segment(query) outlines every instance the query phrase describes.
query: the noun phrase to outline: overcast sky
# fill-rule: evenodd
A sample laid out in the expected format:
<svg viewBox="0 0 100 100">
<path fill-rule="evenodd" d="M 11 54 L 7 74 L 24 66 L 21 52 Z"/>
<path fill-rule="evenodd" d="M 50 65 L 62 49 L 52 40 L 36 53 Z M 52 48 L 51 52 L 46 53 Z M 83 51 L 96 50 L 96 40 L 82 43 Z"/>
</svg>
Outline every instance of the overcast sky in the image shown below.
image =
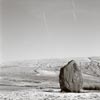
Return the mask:
<svg viewBox="0 0 100 100">
<path fill-rule="evenodd" d="M 2 53 L 2 59 L 3 61 L 22 60 L 26 59 L 55 58 L 71 57 L 94 56 L 100 56 L 100 0 L 2 0 L 2 36 L 1 34 L 2 40 L 2 49 L 1 47 Z"/>
</svg>

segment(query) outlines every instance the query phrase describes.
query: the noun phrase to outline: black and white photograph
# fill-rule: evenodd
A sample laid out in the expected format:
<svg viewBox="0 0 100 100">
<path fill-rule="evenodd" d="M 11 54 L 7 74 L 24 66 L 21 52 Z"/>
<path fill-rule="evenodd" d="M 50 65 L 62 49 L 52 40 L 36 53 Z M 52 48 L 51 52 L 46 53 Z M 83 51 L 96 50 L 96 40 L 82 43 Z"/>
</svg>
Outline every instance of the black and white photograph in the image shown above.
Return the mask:
<svg viewBox="0 0 100 100">
<path fill-rule="evenodd" d="M 100 100 L 100 0 L 0 0 L 0 100 Z"/>
</svg>

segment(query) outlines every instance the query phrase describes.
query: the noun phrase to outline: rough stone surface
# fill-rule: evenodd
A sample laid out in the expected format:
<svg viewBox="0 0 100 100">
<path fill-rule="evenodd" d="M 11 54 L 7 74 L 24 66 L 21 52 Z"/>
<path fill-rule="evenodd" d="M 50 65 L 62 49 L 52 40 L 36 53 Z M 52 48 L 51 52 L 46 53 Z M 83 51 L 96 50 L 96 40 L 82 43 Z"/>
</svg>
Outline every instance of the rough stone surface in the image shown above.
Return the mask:
<svg viewBox="0 0 100 100">
<path fill-rule="evenodd" d="M 80 90 L 82 87 L 83 81 L 81 72 L 78 66 L 74 60 L 69 61 L 71 62 L 67 62 L 69 63 L 60 69 L 59 80 L 61 91 L 62 92 L 80 92 Z"/>
</svg>

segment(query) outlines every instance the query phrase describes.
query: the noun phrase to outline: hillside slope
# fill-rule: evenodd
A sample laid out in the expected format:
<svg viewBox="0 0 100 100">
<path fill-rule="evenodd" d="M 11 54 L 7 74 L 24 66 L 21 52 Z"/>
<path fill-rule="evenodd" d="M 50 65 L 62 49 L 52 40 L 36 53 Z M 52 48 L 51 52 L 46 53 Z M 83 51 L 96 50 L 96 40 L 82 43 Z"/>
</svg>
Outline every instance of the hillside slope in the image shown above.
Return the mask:
<svg viewBox="0 0 100 100">
<path fill-rule="evenodd" d="M 31 88 L 36 89 L 40 89 L 44 91 L 48 90 L 49 88 L 49 91 L 53 91 L 53 89 L 57 89 L 59 91 L 60 87 L 59 89 L 59 71 L 61 67 L 68 63 L 68 61 L 72 60 L 73 59 L 76 61 L 79 66 L 81 70 L 84 81 L 83 82 L 83 89 L 90 89 L 88 88 L 95 89 L 99 89 L 100 87 L 100 58 L 98 57 L 91 57 L 87 58 L 74 58 L 58 59 L 52 59 L 34 60 L 29 60 L 17 62 L 11 62 L 6 64 L 2 64 L 2 66 L 0 68 L 0 88 L 1 92 L 3 90 L 10 91 L 23 89 L 27 89 Z"/>
</svg>

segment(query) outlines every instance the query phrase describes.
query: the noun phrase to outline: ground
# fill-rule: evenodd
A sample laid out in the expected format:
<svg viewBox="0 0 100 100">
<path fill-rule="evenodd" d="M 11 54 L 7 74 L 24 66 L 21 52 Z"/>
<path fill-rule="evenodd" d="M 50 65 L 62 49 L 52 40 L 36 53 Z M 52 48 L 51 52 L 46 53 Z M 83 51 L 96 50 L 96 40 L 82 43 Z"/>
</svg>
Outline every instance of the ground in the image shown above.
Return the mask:
<svg viewBox="0 0 100 100">
<path fill-rule="evenodd" d="M 100 84 L 99 67 L 99 66 L 93 64 L 90 66 L 87 65 L 89 62 L 90 64 L 89 59 L 81 60 L 81 62 L 83 65 L 81 66 L 82 74 L 84 80 L 83 84 L 83 88 L 86 88 L 91 90 L 87 90 L 81 89 L 81 93 L 62 93 L 60 92 L 59 81 L 59 72 L 60 68 L 68 62 L 65 58 L 65 60 L 59 59 L 54 59 L 52 60 L 48 60 L 30 61 L 25 61 L 9 63 L 1 65 L 0 70 L 0 100 L 100 100 L 100 89 L 99 91 Z M 95 90 L 92 89 L 96 88 L 95 89 Z M 86 68 L 89 67 L 88 69 Z M 83 66 L 84 65 L 86 66 Z"/>
</svg>

